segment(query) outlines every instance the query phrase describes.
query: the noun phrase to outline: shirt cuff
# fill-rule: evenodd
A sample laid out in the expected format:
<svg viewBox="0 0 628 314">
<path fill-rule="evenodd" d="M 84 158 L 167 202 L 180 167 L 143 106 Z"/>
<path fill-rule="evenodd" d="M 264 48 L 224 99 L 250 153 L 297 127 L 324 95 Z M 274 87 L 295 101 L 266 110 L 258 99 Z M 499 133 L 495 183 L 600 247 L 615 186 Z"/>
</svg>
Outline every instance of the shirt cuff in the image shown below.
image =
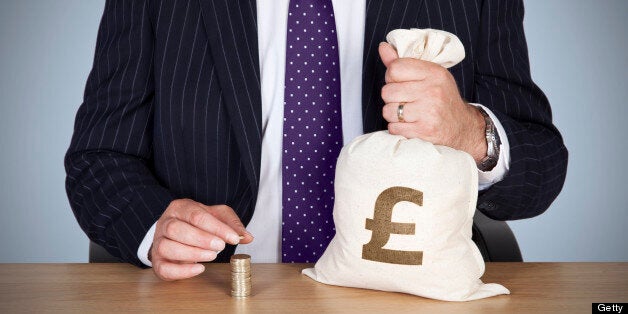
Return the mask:
<svg viewBox="0 0 628 314">
<path fill-rule="evenodd" d="M 490 187 L 494 184 L 502 180 L 509 170 L 510 162 L 510 148 L 507 135 L 504 128 L 500 122 L 490 109 L 480 104 L 471 103 L 471 105 L 482 107 L 490 117 L 494 124 L 501 142 L 500 147 L 500 152 L 496 166 L 491 171 L 482 171 L 478 169 L 478 188 L 480 191 L 488 189 Z"/>
<path fill-rule="evenodd" d="M 140 261 L 145 265 L 152 268 L 152 263 L 149 259 L 149 251 L 152 245 L 157 222 L 155 222 L 148 231 L 144 237 L 137 251 L 137 255 Z"/>
</svg>

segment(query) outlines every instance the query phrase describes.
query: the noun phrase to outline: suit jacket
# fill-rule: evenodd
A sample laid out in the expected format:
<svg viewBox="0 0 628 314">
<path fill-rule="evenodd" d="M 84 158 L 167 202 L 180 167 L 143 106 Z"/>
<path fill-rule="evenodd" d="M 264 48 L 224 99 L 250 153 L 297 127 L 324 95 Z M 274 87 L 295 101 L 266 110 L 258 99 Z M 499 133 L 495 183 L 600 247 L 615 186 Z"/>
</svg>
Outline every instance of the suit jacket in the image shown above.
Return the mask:
<svg viewBox="0 0 628 314">
<path fill-rule="evenodd" d="M 86 85 L 84 102 L 78 110 L 73 138 L 65 159 L 67 175 L 66 186 L 71 206 L 80 225 L 90 238 L 121 259 L 141 266 L 135 252 L 147 231 L 174 198 L 190 198 L 206 204 L 226 204 L 232 207 L 247 225 L 253 213 L 259 184 L 262 135 L 260 81 L 255 0 L 108 0 L 106 4 L 98 34 L 94 64 Z M 560 191 L 566 175 L 567 153 L 559 133 L 553 125 L 548 100 L 530 78 L 527 48 L 522 25 L 524 4 L 518 0 L 393 0 L 367 0 L 363 78 L 363 122 L 365 133 L 387 128 L 380 111 L 384 103 L 380 96 L 385 71 L 376 49 L 388 31 L 399 28 L 437 28 L 457 34 L 466 48 L 467 58 L 451 70 L 465 99 L 485 105 L 495 113 L 507 132 L 511 155 L 510 170 L 505 178 L 479 196 L 478 208 L 490 217 L 502 220 L 532 217 L 545 211 Z M 219 255 L 218 261 L 226 261 L 235 248 L 229 247 Z"/>
</svg>

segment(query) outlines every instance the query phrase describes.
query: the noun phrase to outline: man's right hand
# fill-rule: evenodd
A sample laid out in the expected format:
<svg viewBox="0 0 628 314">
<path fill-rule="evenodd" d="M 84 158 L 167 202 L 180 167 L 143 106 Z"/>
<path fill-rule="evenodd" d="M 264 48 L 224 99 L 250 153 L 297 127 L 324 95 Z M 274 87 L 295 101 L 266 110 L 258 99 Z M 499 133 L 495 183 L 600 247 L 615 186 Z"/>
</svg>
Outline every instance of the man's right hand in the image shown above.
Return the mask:
<svg viewBox="0 0 628 314">
<path fill-rule="evenodd" d="M 153 265 L 153 270 L 158 277 L 167 281 L 189 278 L 204 272 L 204 266 L 197 262 L 206 262 L 214 260 L 219 252 L 224 249 L 225 243 L 236 244 L 246 244 L 253 241 L 253 236 L 247 232 L 239 218 L 229 206 L 223 205 L 209 206 L 187 199 L 179 199 L 171 202 L 157 222 L 152 246 L 149 252 L 149 257 Z"/>
</svg>

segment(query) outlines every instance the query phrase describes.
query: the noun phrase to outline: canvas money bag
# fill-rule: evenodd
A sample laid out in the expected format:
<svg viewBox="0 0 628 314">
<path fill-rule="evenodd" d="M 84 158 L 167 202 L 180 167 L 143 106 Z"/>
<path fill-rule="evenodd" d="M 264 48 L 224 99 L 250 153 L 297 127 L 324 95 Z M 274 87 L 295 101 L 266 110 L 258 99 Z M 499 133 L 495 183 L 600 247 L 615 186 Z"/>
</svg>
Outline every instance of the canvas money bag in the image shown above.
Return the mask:
<svg viewBox="0 0 628 314">
<path fill-rule="evenodd" d="M 407 293 L 435 299 L 451 301 L 465 301 L 510 293 L 506 288 L 498 284 L 484 284 L 480 279 L 484 272 L 485 265 L 477 246 L 471 241 L 473 217 L 477 201 L 478 181 L 477 167 L 472 157 L 464 152 L 416 139 L 408 139 L 381 131 L 358 137 L 342 149 L 337 164 L 335 182 L 335 202 L 333 215 L 336 230 L 335 236 L 324 253 L 313 268 L 303 270 L 303 274 L 325 284 Z M 425 59 L 449 67 L 464 59 L 464 47 L 455 35 L 440 30 L 393 30 L 387 37 L 388 42 L 395 46 L 400 56 Z"/>
</svg>

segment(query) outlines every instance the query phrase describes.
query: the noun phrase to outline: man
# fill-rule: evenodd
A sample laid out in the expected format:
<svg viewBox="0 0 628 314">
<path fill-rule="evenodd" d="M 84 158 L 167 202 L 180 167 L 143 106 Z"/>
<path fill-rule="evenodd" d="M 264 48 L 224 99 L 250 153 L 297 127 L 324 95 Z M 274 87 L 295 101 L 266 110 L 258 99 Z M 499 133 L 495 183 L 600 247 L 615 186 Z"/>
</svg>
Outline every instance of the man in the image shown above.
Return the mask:
<svg viewBox="0 0 628 314">
<path fill-rule="evenodd" d="M 468 152 L 477 161 L 480 180 L 479 211 L 500 220 L 529 218 L 545 211 L 563 187 L 568 154 L 552 121 L 548 100 L 530 78 L 526 44 L 522 28 L 523 8 L 522 1 L 502 0 L 467 1 L 281 0 L 109 0 L 106 4 L 96 47 L 94 67 L 88 79 L 84 102 L 77 114 L 74 136 L 66 158 L 67 190 L 74 213 L 88 236 L 115 256 L 139 266 L 153 266 L 156 274 L 166 280 L 187 278 L 203 272 L 202 261 L 226 261 L 240 242 L 239 251 L 252 251 L 261 261 L 314 262 L 332 237 L 333 172 L 339 148 L 357 135 L 387 128 L 393 134 L 422 139 Z M 389 31 L 400 28 L 439 28 L 458 35 L 466 48 L 466 59 L 449 71 L 432 63 L 410 59 L 399 59 L 391 45 L 380 43 Z M 307 224 L 315 235 L 293 234 L 287 224 Z M 305 193 L 307 197 L 291 198 L 292 193 Z"/>
</svg>

